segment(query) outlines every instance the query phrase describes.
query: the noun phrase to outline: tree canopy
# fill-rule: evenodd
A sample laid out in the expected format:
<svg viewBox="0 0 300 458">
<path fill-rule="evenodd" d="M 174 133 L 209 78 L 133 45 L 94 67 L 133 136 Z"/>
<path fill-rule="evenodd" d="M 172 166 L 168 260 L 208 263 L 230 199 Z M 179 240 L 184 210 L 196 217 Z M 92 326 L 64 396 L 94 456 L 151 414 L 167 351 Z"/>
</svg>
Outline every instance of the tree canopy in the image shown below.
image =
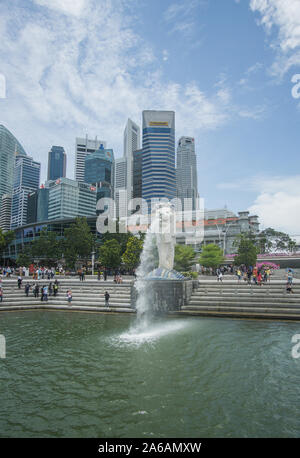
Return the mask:
<svg viewBox="0 0 300 458">
<path fill-rule="evenodd" d="M 33 258 L 37 258 L 41 259 L 45 261 L 50 265 L 54 265 L 62 256 L 63 245 L 61 240 L 58 239 L 57 235 L 53 232 L 48 232 L 44 227 L 41 232 L 39 237 L 32 243 L 31 248 L 31 255 Z"/>
<path fill-rule="evenodd" d="M 122 256 L 122 261 L 128 269 L 132 269 L 137 267 L 139 265 L 140 261 L 140 256 L 143 249 L 143 240 L 137 237 L 133 236 L 131 236 L 128 240 L 124 254 Z"/>
<path fill-rule="evenodd" d="M 205 267 L 209 267 L 216 268 L 224 261 L 224 258 L 222 250 L 220 247 L 214 244 L 209 244 L 204 246 L 200 255 L 199 262 L 199 263 Z"/>
<path fill-rule="evenodd" d="M 92 252 L 95 246 L 95 238 L 91 232 L 90 228 L 85 217 L 77 217 L 75 222 L 70 225 L 70 227 L 65 229 L 64 234 L 63 248 L 64 252 L 64 257 L 66 261 L 67 266 L 74 268 L 75 264 L 78 259 L 86 260 L 89 259 Z"/>
<path fill-rule="evenodd" d="M 101 265 L 107 268 L 116 268 L 120 266 L 121 262 L 121 249 L 120 245 L 117 240 L 113 239 L 112 239 L 105 241 L 99 248 L 99 261 Z"/>
<path fill-rule="evenodd" d="M 256 266 L 257 256 L 259 250 L 252 238 L 245 234 L 239 236 L 238 250 L 236 255 L 234 258 L 234 265 L 241 265 L 243 264 L 248 267 L 251 266 Z"/>
<path fill-rule="evenodd" d="M 195 252 L 192 246 L 188 245 L 176 245 L 175 247 L 174 268 L 179 271 L 186 271 L 190 270 L 192 264 L 193 264 L 195 257 Z"/>
</svg>

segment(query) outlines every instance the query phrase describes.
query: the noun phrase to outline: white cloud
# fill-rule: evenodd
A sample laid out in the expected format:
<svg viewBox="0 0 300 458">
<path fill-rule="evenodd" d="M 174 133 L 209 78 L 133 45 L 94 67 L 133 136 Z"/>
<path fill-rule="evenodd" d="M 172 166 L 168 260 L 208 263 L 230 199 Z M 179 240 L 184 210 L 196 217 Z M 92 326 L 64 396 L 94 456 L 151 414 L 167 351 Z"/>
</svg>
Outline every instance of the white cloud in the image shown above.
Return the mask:
<svg viewBox="0 0 300 458">
<path fill-rule="evenodd" d="M 259 193 L 254 203 L 250 206 L 249 211 L 253 214 L 257 214 L 264 227 L 272 227 L 278 230 L 294 235 L 300 235 L 300 175 L 288 177 L 258 178 L 254 179 L 252 184 L 254 189 L 258 189 Z"/>
<path fill-rule="evenodd" d="M 1 41 L 7 45 L 0 48 L 1 72 L 7 76 L 7 99 L 1 101 L 1 122 L 13 131 L 31 155 L 40 152 L 41 158 L 45 163 L 50 137 L 55 144 L 61 144 L 67 148 L 68 153 L 73 153 L 75 137 L 86 134 L 102 136 L 115 150 L 117 156 L 122 154 L 122 133 L 128 116 L 139 122 L 143 109 L 173 109 L 176 113 L 177 134 L 197 134 L 198 129 L 214 129 L 229 118 L 230 112 L 225 93 L 207 96 L 194 81 L 184 85 L 165 79 L 150 45 L 134 32 L 129 18 L 125 13 L 119 0 L 78 1 L 74 3 L 53 1 L 50 10 L 46 7 L 33 12 L 29 9 L 20 11 L 16 5 L 3 11 L 0 20 Z M 11 23 L 23 13 L 22 21 L 18 22 L 12 34 Z M 68 160 L 72 170 L 74 156 L 69 154 Z M 45 4 L 44 0 L 34 0 L 41 6 Z M 168 53 L 164 49 L 162 58 L 167 59 Z M 84 15 L 77 15 L 84 7 Z"/>
<path fill-rule="evenodd" d="M 180 34 L 187 39 L 191 39 L 195 35 L 196 31 L 199 32 L 199 24 L 196 28 L 195 14 L 196 10 L 203 7 L 207 5 L 207 0 L 182 0 L 176 3 L 172 3 L 163 13 L 163 17 L 165 21 L 170 27 L 169 34 Z M 198 40 L 198 45 L 201 44 L 201 40 Z"/>
<path fill-rule="evenodd" d="M 253 12 L 259 12 L 261 16 L 260 24 L 264 26 L 268 34 L 270 34 L 273 27 L 279 31 L 275 41 L 271 45 L 277 52 L 277 57 L 272 68 L 273 73 L 282 76 L 289 70 L 291 66 L 300 64 L 300 53 L 299 49 L 300 45 L 300 11 L 299 0 L 250 0 L 250 7 Z"/>
<path fill-rule="evenodd" d="M 15 2 L 0 12 L 0 40 L 7 45 L 0 48 L 1 73 L 6 76 L 7 88 L 7 99 L 1 99 L 0 122 L 12 130 L 28 152 L 43 162 L 43 178 L 45 174 L 47 153 L 52 144 L 60 144 L 65 147 L 68 154 L 68 174 L 72 176 L 74 161 L 74 142 L 76 136 L 97 135 L 107 141 L 108 145 L 114 148 L 117 157 L 122 154 L 122 134 L 128 116 L 140 123 L 142 109 L 167 109 L 176 111 L 176 135 L 191 135 L 196 137 L 202 129 L 215 129 L 232 118 L 240 110 L 232 106 L 230 90 L 223 80 L 211 94 L 202 92 L 198 82 L 191 81 L 184 85 L 164 76 L 160 66 L 162 60 L 156 58 L 151 45 L 134 32 L 134 23 L 123 8 L 124 0 L 101 0 L 53 1 L 46 4 L 46 0 L 33 0 L 41 8 L 20 9 Z M 166 50 L 161 50 L 164 59 L 168 57 Z"/>
<path fill-rule="evenodd" d="M 34 1 L 37 5 L 44 6 L 51 9 L 56 10 L 57 10 L 66 14 L 70 14 L 73 15 L 78 16 L 83 13 L 84 9 L 88 9 L 89 5 L 89 0 L 35 0 Z"/>
</svg>

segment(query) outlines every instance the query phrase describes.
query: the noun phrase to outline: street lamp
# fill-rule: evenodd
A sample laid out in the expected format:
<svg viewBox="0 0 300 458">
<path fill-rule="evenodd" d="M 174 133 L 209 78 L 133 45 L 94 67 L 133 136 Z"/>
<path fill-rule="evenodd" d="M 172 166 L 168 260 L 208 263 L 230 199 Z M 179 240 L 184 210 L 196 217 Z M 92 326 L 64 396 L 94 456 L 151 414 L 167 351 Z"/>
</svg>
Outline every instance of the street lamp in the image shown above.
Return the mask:
<svg viewBox="0 0 300 458">
<path fill-rule="evenodd" d="M 223 256 L 225 255 L 226 247 L 226 238 L 227 232 L 230 226 L 236 222 L 234 221 L 230 223 L 227 226 L 225 225 L 226 228 L 223 228 L 222 231 L 224 235 L 223 244 Z"/>
<path fill-rule="evenodd" d="M 92 254 L 92 277 L 94 275 L 94 271 L 95 257 L 95 251 L 93 251 Z"/>
</svg>

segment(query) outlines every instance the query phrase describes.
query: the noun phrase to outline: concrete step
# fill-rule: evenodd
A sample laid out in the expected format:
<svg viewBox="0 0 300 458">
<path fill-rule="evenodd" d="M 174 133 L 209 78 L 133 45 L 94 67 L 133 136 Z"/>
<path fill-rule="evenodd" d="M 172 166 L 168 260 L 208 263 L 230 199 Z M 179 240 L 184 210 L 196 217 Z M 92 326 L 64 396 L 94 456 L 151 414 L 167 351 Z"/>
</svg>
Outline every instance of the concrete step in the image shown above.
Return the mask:
<svg viewBox="0 0 300 458">
<path fill-rule="evenodd" d="M 263 301 L 257 302 L 241 302 L 235 301 L 237 302 L 231 301 L 220 301 L 214 300 L 216 301 L 212 301 L 190 302 L 185 307 L 195 307 L 193 308 L 210 306 L 221 307 L 227 307 L 229 306 L 237 308 L 252 307 L 260 308 L 264 307 L 269 309 L 272 308 L 276 308 L 280 307 L 285 308 L 292 308 L 300 311 L 300 304 L 287 302 L 261 302 Z"/>
<path fill-rule="evenodd" d="M 195 306 L 190 305 L 182 307 L 182 310 L 214 310 L 227 311 L 225 310 L 232 311 L 254 311 L 268 313 L 276 313 L 281 312 L 290 313 L 288 312 L 295 313 L 299 313 L 300 317 L 300 308 L 296 309 L 292 307 L 282 307 L 282 304 L 275 307 L 267 307 L 260 305 L 255 307 L 250 305 L 246 306 L 247 305 L 240 306 L 228 304 L 227 305 L 221 304 L 211 304 L 207 305 Z"/>
<path fill-rule="evenodd" d="M 55 304 L 55 305 L 47 303 L 46 305 L 42 304 L 24 305 L 13 304 L 8 306 L 0 305 L 0 311 L 25 310 L 70 310 L 87 311 L 104 312 L 109 313 L 107 312 L 122 313 L 135 313 L 135 310 L 129 307 L 125 307 L 116 305 L 115 307 L 89 306 L 78 305 L 72 304 L 71 306 L 68 304 Z"/>
<path fill-rule="evenodd" d="M 262 311 L 256 309 L 252 311 L 246 311 L 242 309 L 237 311 L 235 310 L 231 311 L 219 310 L 214 310 L 200 309 L 198 310 L 181 310 L 177 312 L 170 312 L 171 315 L 182 316 L 199 316 L 208 317 L 208 316 L 225 318 L 248 319 L 261 319 L 284 320 L 300 320 L 300 313 L 289 313 L 274 311 L 266 313 Z"/>
<path fill-rule="evenodd" d="M 300 304 L 300 296 L 297 297 L 293 294 L 276 294 L 278 295 L 268 294 L 265 295 L 257 294 L 205 294 L 204 295 L 196 296 L 195 295 L 191 296 L 190 302 L 205 301 L 213 301 L 211 300 L 226 301 L 231 300 L 239 302 L 246 302 L 270 301 L 294 302 Z"/>
</svg>

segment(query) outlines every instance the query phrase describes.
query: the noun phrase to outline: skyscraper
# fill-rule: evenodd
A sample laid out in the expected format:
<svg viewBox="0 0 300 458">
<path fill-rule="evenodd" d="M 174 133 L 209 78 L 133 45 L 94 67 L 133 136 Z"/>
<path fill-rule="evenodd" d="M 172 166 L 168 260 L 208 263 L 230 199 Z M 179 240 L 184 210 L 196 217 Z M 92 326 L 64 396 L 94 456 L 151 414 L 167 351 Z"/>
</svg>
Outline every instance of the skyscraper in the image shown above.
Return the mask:
<svg viewBox="0 0 300 458">
<path fill-rule="evenodd" d="M 27 211 L 27 223 L 33 223 L 43 221 L 47 221 L 48 219 L 49 192 L 49 188 L 43 185 L 38 189 L 28 194 Z"/>
<path fill-rule="evenodd" d="M 97 190 L 97 201 L 103 197 L 107 197 L 114 198 L 113 190 L 114 184 L 114 154 L 112 149 L 104 149 L 102 145 L 98 150 L 90 154 L 85 157 L 85 182 L 91 184 L 95 186 Z"/>
<path fill-rule="evenodd" d="M 135 198 L 142 198 L 142 171 L 143 155 L 143 151 L 144 150 L 140 149 L 133 152 L 133 193 L 132 197 Z"/>
<path fill-rule="evenodd" d="M 143 111 L 143 159 L 142 182 L 142 196 L 149 204 L 151 199 L 160 198 L 172 199 L 176 197 L 176 183 L 175 160 L 175 113 L 172 111 Z"/>
<path fill-rule="evenodd" d="M 3 194 L 12 194 L 13 186 L 13 178 L 14 166 L 15 158 L 16 154 L 21 154 L 26 156 L 26 152 L 22 146 L 9 130 L 2 125 L 0 125 L 0 206 L 1 204 L 1 199 Z"/>
<path fill-rule="evenodd" d="M 54 181 L 50 181 L 46 184 L 49 188 L 49 195 L 48 218 L 50 220 L 55 220 L 67 218 L 73 218 L 79 216 L 92 216 L 96 215 L 96 188 L 86 183 L 79 182 L 66 178 L 61 178 Z"/>
<path fill-rule="evenodd" d="M 195 145 L 194 138 L 190 137 L 181 137 L 178 142 L 177 155 L 177 167 L 176 171 L 177 175 L 177 197 L 182 201 L 182 209 L 187 210 L 196 210 L 196 200 L 198 197 L 197 170 L 197 163 L 195 151 Z M 184 199 L 188 199 L 190 199 L 190 205 L 186 208 L 189 201 L 185 201 L 185 208 L 184 205 Z"/>
<path fill-rule="evenodd" d="M 28 194 L 39 188 L 40 174 L 40 170 L 41 164 L 35 161 L 30 157 L 22 155 L 16 156 L 14 171 L 13 195 L 12 200 L 12 207 L 11 228 L 14 229 L 27 223 L 27 206 Z"/>
<path fill-rule="evenodd" d="M 126 178 L 127 200 L 129 201 L 133 196 L 133 153 L 140 148 L 140 129 L 138 125 L 134 123 L 131 119 L 128 119 L 124 132 L 124 152 L 123 157 L 126 158 Z"/>
<path fill-rule="evenodd" d="M 107 149 L 100 147 L 96 152 L 91 153 L 85 157 L 85 171 L 84 180 L 86 183 L 97 184 L 95 183 L 105 182 L 109 184 L 109 185 L 113 185 L 112 181 L 113 177 L 113 172 L 114 154 L 112 149 Z"/>
<path fill-rule="evenodd" d="M 88 138 L 87 134 L 85 138 L 76 138 L 75 166 L 75 180 L 77 181 L 84 182 L 85 168 L 84 170 L 85 164 L 85 157 L 89 154 L 94 152 L 99 149 L 101 145 L 106 149 L 106 142 L 101 140 L 97 140 L 97 136 L 94 140 Z"/>
<path fill-rule="evenodd" d="M 66 154 L 63 147 L 59 146 L 52 146 L 52 147 L 48 154 L 48 172 L 47 179 L 50 180 L 55 180 L 58 178 L 65 177 L 66 175 Z"/>
<path fill-rule="evenodd" d="M 114 196 L 116 216 L 118 218 L 127 216 L 127 206 L 128 202 L 126 185 L 127 183 L 127 162 L 125 157 L 121 158 L 115 159 L 115 164 L 114 187 Z"/>
<path fill-rule="evenodd" d="M 12 200 L 12 196 L 9 194 L 3 194 L 2 197 L 1 207 L 0 214 L 0 228 L 5 232 L 10 230 L 11 222 L 11 214 Z"/>
</svg>

